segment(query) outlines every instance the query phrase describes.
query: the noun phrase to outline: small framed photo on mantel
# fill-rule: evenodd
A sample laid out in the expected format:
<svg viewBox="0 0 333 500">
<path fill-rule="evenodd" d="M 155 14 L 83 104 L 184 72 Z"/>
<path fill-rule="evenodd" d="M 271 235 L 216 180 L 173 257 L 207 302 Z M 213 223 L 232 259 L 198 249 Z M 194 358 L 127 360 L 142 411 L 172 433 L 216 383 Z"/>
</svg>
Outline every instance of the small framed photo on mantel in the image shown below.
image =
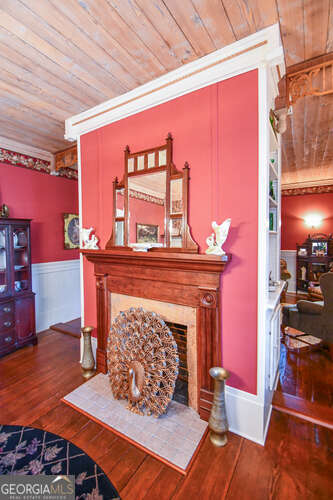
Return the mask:
<svg viewBox="0 0 333 500">
<path fill-rule="evenodd" d="M 157 225 L 148 224 L 136 223 L 136 243 L 158 243 L 159 235 L 159 226 Z"/>
<path fill-rule="evenodd" d="M 64 249 L 78 249 L 80 245 L 79 217 L 77 214 L 67 213 L 63 213 L 64 225 Z"/>
</svg>

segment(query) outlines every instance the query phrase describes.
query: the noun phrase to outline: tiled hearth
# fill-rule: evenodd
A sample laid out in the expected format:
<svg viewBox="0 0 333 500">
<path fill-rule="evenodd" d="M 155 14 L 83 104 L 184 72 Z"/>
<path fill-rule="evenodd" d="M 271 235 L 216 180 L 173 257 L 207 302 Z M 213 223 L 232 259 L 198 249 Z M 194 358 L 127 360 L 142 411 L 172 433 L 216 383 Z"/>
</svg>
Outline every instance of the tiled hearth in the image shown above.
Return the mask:
<svg viewBox="0 0 333 500">
<path fill-rule="evenodd" d="M 119 401 L 114 399 L 110 388 L 108 376 L 100 373 L 76 389 L 65 397 L 63 401 L 90 416 L 112 430 L 119 433 L 139 447 L 143 448 L 149 453 L 176 468 L 183 473 L 189 468 L 192 459 L 207 429 L 207 422 L 203 421 L 193 409 L 174 401 L 170 403 L 166 414 L 156 419 L 152 416 L 143 416 L 135 414 L 126 409 L 127 402 L 123 400 Z"/>
</svg>

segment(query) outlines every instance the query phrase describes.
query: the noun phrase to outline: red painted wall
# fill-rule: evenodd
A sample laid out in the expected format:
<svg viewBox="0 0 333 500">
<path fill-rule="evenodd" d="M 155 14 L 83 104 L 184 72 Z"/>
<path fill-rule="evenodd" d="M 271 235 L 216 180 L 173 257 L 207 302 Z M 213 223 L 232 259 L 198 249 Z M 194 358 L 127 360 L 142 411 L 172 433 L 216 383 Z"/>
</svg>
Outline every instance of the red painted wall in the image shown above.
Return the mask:
<svg viewBox="0 0 333 500">
<path fill-rule="evenodd" d="M 28 169 L 0 163 L 0 203 L 6 203 L 9 207 L 11 217 L 24 218 L 33 218 L 31 225 L 31 241 L 32 263 L 36 263 L 57 261 L 75 259 L 79 258 L 79 250 L 64 250 L 63 213 L 78 213 L 78 183 L 74 180 L 53 176 Z"/>
<path fill-rule="evenodd" d="M 164 235 L 165 207 L 160 205 L 155 204 L 142 200 L 134 198 L 129 198 L 130 222 L 129 229 L 130 239 L 130 243 L 136 242 L 136 224 L 150 224 L 159 225 L 159 238 L 158 242 L 163 244 L 163 239 L 161 239 L 161 235 Z"/>
<path fill-rule="evenodd" d="M 282 250 L 296 250 L 296 243 L 302 244 L 310 233 L 322 232 L 326 234 L 333 233 L 333 193 L 324 193 L 322 194 L 313 194 L 294 196 L 282 196 L 281 211 L 281 246 Z M 323 215 L 323 222 L 321 226 L 315 229 L 309 227 L 305 225 L 304 218 L 308 213 L 317 213 Z"/>
<path fill-rule="evenodd" d="M 85 135 L 81 139 L 83 222 L 84 227 L 95 226 L 97 235 L 101 238 L 101 247 L 105 246 L 112 230 L 112 182 L 114 177 L 123 178 L 124 148 L 128 143 L 132 151 L 140 150 L 162 144 L 167 134 L 171 132 L 174 138 L 174 161 L 179 170 L 187 160 L 190 166 L 189 222 L 194 239 L 199 243 L 201 253 L 206 249 L 205 239 L 212 232 L 211 221 L 221 222 L 228 217 L 232 217 L 232 226 L 224 248 L 234 256 L 222 277 L 222 291 L 221 296 L 222 312 L 221 325 L 223 366 L 230 370 L 229 385 L 256 394 L 257 362 L 257 254 L 258 220 L 258 91 L 257 70 L 247 73 L 199 90 L 109 125 Z M 84 270 L 85 290 L 85 323 L 96 325 L 96 291 L 92 264 L 85 262 Z"/>
</svg>

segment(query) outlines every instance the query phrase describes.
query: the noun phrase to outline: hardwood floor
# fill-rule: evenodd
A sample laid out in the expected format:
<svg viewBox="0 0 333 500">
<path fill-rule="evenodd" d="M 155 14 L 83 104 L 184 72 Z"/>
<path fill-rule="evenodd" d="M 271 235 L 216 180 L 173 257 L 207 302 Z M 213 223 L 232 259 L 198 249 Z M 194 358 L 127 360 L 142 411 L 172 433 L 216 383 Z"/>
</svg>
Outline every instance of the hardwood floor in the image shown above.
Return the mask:
<svg viewBox="0 0 333 500">
<path fill-rule="evenodd" d="M 278 385 L 273 400 L 273 407 L 277 409 L 299 417 L 315 423 L 319 422 L 333 430 L 333 362 L 329 355 L 329 351 L 322 348 L 312 351 L 297 352 L 289 350 L 282 340 L 281 345 L 281 349 L 279 370 L 280 374 Z M 295 303 L 299 300 L 304 299 L 303 295 L 287 294 L 287 303 Z"/>
<path fill-rule="evenodd" d="M 257 500 L 266 499 L 330 499 L 333 487 L 333 469 L 332 460 L 333 434 L 327 429 L 273 410 L 271 422 L 265 447 L 256 444 L 234 434 L 229 433 L 229 443 L 225 448 L 217 449 L 206 439 L 188 476 L 183 476 L 59 401 L 61 398 L 83 382 L 78 361 L 79 357 L 79 343 L 75 338 L 50 330 L 39 335 L 39 345 L 29 346 L 0 359 L 0 389 L 1 423 L 29 425 L 46 429 L 70 440 L 85 451 L 104 469 L 124 500 L 215 499 Z"/>
</svg>

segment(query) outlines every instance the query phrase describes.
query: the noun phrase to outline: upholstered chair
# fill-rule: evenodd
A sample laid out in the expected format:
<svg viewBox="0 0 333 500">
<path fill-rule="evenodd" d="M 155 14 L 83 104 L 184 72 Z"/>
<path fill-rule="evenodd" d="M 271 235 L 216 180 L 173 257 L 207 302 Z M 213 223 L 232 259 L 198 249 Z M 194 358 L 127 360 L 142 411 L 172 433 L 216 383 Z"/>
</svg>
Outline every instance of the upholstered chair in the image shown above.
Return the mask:
<svg viewBox="0 0 333 500">
<path fill-rule="evenodd" d="M 303 300 L 301 300 L 294 305 L 288 305 L 283 307 L 283 326 L 290 326 L 299 330 L 305 333 L 311 334 L 328 342 L 333 342 L 333 273 L 329 272 L 322 275 L 320 279 L 320 286 L 324 300 L 321 302 L 314 302 Z"/>
</svg>

